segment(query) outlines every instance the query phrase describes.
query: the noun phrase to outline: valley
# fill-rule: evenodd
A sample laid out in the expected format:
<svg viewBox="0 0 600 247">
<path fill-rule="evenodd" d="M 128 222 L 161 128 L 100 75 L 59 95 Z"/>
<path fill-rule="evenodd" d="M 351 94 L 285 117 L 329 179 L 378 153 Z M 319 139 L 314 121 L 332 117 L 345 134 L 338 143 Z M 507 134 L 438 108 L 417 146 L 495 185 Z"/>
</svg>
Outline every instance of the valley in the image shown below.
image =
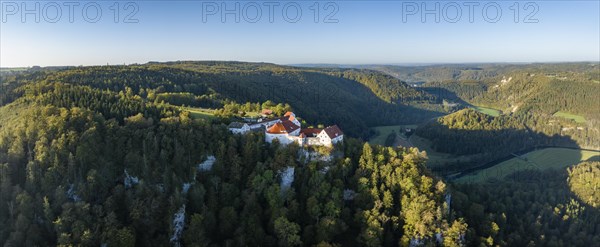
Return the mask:
<svg viewBox="0 0 600 247">
<path fill-rule="evenodd" d="M 600 247 L 600 0 L 570 1 L 302 1 L 103 1 L 89 2 L 35 1 L 0 2 L 0 247 L 222 247 L 526 247 Z"/>
<path fill-rule="evenodd" d="M 515 154 L 511 159 L 504 161 L 500 161 L 496 164 L 490 167 L 464 174 L 454 180 L 459 183 L 474 183 L 491 182 L 504 179 L 507 176 L 514 175 L 515 172 L 524 171 L 555 169 L 562 169 L 586 161 L 600 161 L 600 151 L 590 150 L 584 150 L 560 148 L 544 148 L 523 154 Z"/>
<path fill-rule="evenodd" d="M 9 203 L 0 205 L 0 242 L 16 246 L 26 243 L 30 245 L 133 246 L 163 245 L 204 246 L 240 245 L 275 246 L 408 246 L 415 243 L 452 246 L 500 245 L 519 246 L 532 242 L 550 246 L 560 241 L 588 244 L 597 242 L 593 220 L 600 217 L 595 198 L 586 187 L 595 182 L 600 153 L 599 106 L 590 103 L 598 89 L 597 63 L 508 65 L 504 64 L 415 66 L 367 66 L 340 68 L 297 67 L 263 63 L 203 61 L 181 61 L 120 66 L 66 67 L 0 71 L 0 199 Z M 305 134 L 327 133 L 327 126 L 338 126 L 343 139 L 328 146 L 299 144 L 266 137 L 296 130 L 286 122 L 270 125 L 268 130 L 232 132 L 233 124 L 287 118 Z M 539 215 L 540 228 L 530 229 L 531 215 Z M 538 239 L 529 232 L 547 235 L 548 239 Z M 576 226 L 579 233 L 563 233 Z M 38 238 L 24 238 L 26 232 Z"/>
</svg>

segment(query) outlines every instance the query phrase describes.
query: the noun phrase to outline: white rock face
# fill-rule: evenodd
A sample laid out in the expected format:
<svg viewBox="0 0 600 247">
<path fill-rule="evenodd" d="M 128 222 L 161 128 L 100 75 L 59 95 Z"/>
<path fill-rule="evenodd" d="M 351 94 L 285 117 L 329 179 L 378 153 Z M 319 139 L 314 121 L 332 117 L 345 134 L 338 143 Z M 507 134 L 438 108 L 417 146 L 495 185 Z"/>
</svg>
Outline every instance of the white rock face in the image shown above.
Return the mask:
<svg viewBox="0 0 600 247">
<path fill-rule="evenodd" d="M 501 79 L 501 84 L 504 85 L 507 83 L 509 83 L 512 79 L 512 77 L 509 77 L 507 80 L 505 76 L 504 75 L 502 81 Z"/>
<path fill-rule="evenodd" d="M 311 151 L 310 153 L 309 151 L 309 159 L 312 160 L 319 161 L 328 162 L 333 160 L 333 156 L 331 155 L 324 155 L 319 153 L 315 151 Z"/>
<path fill-rule="evenodd" d="M 212 167 L 216 161 L 216 159 L 215 157 L 211 155 L 212 156 L 208 156 L 206 160 L 202 163 L 198 165 L 197 169 L 200 171 L 209 171 L 213 168 Z"/>
<path fill-rule="evenodd" d="M 450 193 L 447 193 L 445 196 L 445 201 L 447 205 L 448 209 L 448 212 L 446 213 L 450 214 L 451 203 L 452 197 Z"/>
<path fill-rule="evenodd" d="M 410 241 L 409 246 L 411 247 L 422 246 L 424 245 L 424 241 L 422 239 L 416 238 L 412 238 Z"/>
<path fill-rule="evenodd" d="M 356 195 L 355 191 L 349 189 L 345 189 L 343 192 L 343 199 L 346 200 L 354 200 L 355 195 Z"/>
<path fill-rule="evenodd" d="M 130 188 L 134 185 L 138 184 L 139 182 L 139 178 L 132 176 L 131 177 L 125 168 L 124 173 L 125 175 L 124 184 L 126 188 Z"/>
<path fill-rule="evenodd" d="M 281 174 L 281 180 L 280 184 L 281 192 L 290 188 L 292 183 L 293 183 L 294 179 L 295 168 L 293 167 L 287 167 Z"/>
<path fill-rule="evenodd" d="M 182 189 L 182 191 L 185 195 L 188 192 L 192 184 L 193 183 L 184 183 Z"/>
<path fill-rule="evenodd" d="M 326 166 L 324 167 L 318 171 L 322 174 L 325 174 L 329 171 L 330 167 L 328 166 Z"/>
<path fill-rule="evenodd" d="M 442 244 L 443 242 L 443 237 L 442 233 L 436 233 L 435 235 L 436 241 L 438 244 Z"/>
<path fill-rule="evenodd" d="M 174 214 L 173 221 L 173 234 L 170 240 L 173 244 L 173 246 L 177 247 L 181 246 L 180 242 L 180 238 L 183 232 L 185 224 L 185 203 L 178 211 L 178 212 Z"/>
<path fill-rule="evenodd" d="M 66 193 L 67 197 L 75 202 L 77 202 L 81 201 L 81 199 L 75 192 L 74 184 L 70 184 L 69 187 L 69 188 Z"/>
<path fill-rule="evenodd" d="M 302 162 L 304 163 L 308 162 L 310 157 L 309 152 L 304 149 L 300 149 L 298 152 L 298 158 L 297 160 Z"/>
<path fill-rule="evenodd" d="M 314 151 L 300 150 L 298 154 L 298 161 L 303 161 L 301 162 L 306 163 L 310 161 L 316 161 L 329 162 L 333 160 L 333 155 L 329 154 L 329 155 L 320 154 L 319 152 Z"/>
<path fill-rule="evenodd" d="M 518 110 L 519 106 L 517 105 L 516 105 L 512 108 L 511 112 L 514 113 Z"/>
<path fill-rule="evenodd" d="M 164 184 L 160 183 L 161 184 L 157 184 L 156 186 L 159 191 L 164 193 L 165 189 L 164 188 Z"/>
</svg>

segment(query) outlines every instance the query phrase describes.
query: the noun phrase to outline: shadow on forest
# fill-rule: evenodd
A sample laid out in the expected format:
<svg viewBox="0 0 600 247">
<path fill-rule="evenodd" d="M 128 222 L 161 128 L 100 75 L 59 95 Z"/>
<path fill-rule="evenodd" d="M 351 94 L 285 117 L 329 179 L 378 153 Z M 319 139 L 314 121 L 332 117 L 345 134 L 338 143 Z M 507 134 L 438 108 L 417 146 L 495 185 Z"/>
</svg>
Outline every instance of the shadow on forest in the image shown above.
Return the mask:
<svg viewBox="0 0 600 247">
<path fill-rule="evenodd" d="M 545 164 L 539 164 L 534 161 L 528 159 L 523 155 L 532 151 L 546 148 L 557 147 L 577 150 L 581 150 L 580 146 L 572 139 L 568 136 L 553 135 L 549 136 L 545 134 L 525 129 L 477 130 L 471 130 L 451 129 L 446 126 L 436 122 L 431 124 L 425 129 L 421 129 L 417 134 L 422 137 L 428 139 L 432 142 L 432 148 L 438 152 L 447 153 L 461 156 L 467 156 L 471 159 L 466 162 L 459 162 L 449 163 L 440 167 L 430 167 L 431 170 L 440 175 L 450 179 L 456 179 L 466 175 L 486 169 L 508 160 L 515 158 L 519 159 L 523 161 L 516 164 L 520 167 L 511 167 L 506 170 L 494 171 L 501 173 L 500 175 L 507 175 L 512 173 L 517 170 L 539 170 L 544 168 Z M 483 176 L 497 177 L 499 174 L 484 174 Z M 581 159 L 581 153 L 578 157 L 570 157 L 572 158 Z"/>
<path fill-rule="evenodd" d="M 569 198 L 576 198 L 587 207 L 585 210 L 592 210 L 594 215 L 598 215 L 599 209 L 587 203 L 575 193 L 569 184 L 568 179 L 569 175 L 566 169 L 556 169 L 554 170 L 524 170 L 515 172 L 505 178 L 505 182 L 513 183 L 517 185 L 525 185 L 534 184 L 543 186 L 543 190 L 548 190 L 557 191 L 556 196 L 567 196 L 561 200 L 566 203 L 565 204 L 569 202 Z M 494 182 L 500 182 L 498 181 L 492 181 L 487 184 L 489 185 Z"/>
</svg>

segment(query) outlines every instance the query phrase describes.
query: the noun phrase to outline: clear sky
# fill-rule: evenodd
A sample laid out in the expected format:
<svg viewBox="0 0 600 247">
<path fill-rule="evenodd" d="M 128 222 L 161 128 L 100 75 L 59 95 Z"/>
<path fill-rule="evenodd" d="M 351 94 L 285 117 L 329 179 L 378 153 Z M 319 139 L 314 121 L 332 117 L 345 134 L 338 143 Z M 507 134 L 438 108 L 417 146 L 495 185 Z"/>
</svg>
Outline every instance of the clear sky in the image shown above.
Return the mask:
<svg viewBox="0 0 600 247">
<path fill-rule="evenodd" d="M 2 11 L 0 26 L 0 67 L 71 65 L 93 65 L 143 63 L 151 61 L 200 60 L 234 60 L 285 64 L 304 63 L 334 63 L 349 64 L 382 63 L 438 63 L 600 61 L 600 1 L 505 1 L 463 2 L 433 1 L 288 1 L 281 2 L 219 1 L 156 1 L 130 2 L 104 1 L 88 2 L 1 1 Z"/>
</svg>

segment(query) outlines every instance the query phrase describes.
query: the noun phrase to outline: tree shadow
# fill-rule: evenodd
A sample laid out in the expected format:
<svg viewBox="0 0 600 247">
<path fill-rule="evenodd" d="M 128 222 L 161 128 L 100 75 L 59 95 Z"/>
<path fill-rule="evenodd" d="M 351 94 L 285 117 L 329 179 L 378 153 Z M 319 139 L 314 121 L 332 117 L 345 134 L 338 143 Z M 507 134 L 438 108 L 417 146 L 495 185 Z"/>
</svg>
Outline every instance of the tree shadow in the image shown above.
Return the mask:
<svg viewBox="0 0 600 247">
<path fill-rule="evenodd" d="M 509 175 L 515 171 L 528 170 L 532 171 L 544 169 L 553 164 L 540 164 L 537 160 L 529 159 L 526 154 L 536 150 L 555 147 L 579 150 L 579 145 L 570 136 L 550 135 L 525 129 L 518 129 L 510 128 L 498 130 L 475 130 L 453 129 L 439 123 L 430 123 L 426 131 L 421 130 L 418 135 L 431 141 L 434 151 L 469 157 L 467 161 L 453 163 L 438 167 L 431 167 L 430 169 L 440 175 L 449 179 L 454 180 L 464 176 L 476 174 L 485 178 L 503 177 Z M 509 160 L 515 161 L 494 169 L 487 169 Z M 581 160 L 581 154 L 577 154 L 578 157 L 569 157 L 575 160 Z"/>
</svg>

